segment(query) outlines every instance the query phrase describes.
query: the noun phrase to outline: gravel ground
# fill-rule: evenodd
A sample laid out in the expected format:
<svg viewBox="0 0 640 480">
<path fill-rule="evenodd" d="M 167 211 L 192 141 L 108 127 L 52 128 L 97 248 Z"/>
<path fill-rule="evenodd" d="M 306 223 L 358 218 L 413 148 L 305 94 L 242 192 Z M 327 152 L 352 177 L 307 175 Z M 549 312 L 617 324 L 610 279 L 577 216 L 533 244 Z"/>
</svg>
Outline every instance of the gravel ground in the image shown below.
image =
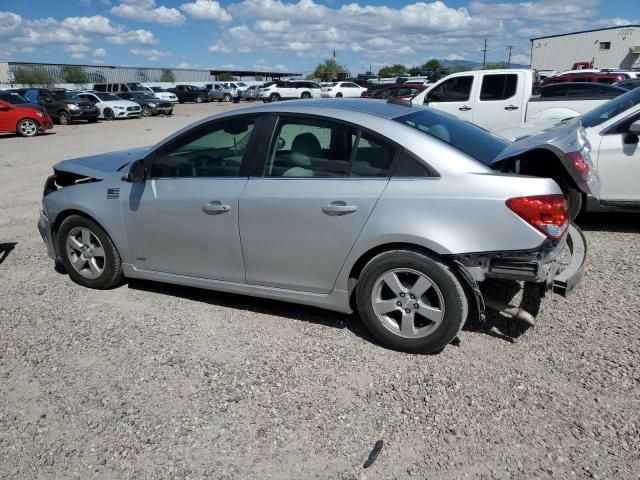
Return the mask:
<svg viewBox="0 0 640 480">
<path fill-rule="evenodd" d="M 176 116 L 56 128 L 53 134 L 32 139 L 0 137 L 0 289 L 0 478 L 136 478 L 297 479 L 480 478 L 569 478 L 638 479 L 640 468 L 640 218 L 631 216 L 592 216 L 582 221 L 589 243 L 589 263 L 583 283 L 570 299 L 547 297 L 542 301 L 535 329 L 491 314 L 485 324 L 467 325 L 456 344 L 431 357 L 392 352 L 374 344 L 355 317 L 271 301 L 138 281 L 107 291 L 86 290 L 54 270 L 36 228 L 42 186 L 54 162 L 75 156 L 151 144 L 193 120 L 235 105 L 178 105 Z M 376 462 L 366 470 L 361 467 L 378 439 L 386 442 Z"/>
</svg>

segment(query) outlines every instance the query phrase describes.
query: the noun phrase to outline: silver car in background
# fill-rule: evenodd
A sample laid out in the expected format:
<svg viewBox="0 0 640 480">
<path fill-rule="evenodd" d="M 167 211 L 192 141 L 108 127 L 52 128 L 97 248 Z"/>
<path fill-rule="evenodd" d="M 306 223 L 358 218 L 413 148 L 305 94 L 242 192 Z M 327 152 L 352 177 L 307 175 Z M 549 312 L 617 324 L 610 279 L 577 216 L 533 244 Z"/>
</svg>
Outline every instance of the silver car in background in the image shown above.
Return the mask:
<svg viewBox="0 0 640 480">
<path fill-rule="evenodd" d="M 369 331 L 382 343 L 396 349 L 415 352 L 437 352 L 457 336 L 469 316 L 481 316 L 486 302 L 477 285 L 489 277 L 525 281 L 566 296 L 581 279 L 586 247 L 581 231 L 569 224 L 565 199 L 559 186 L 551 179 L 496 173 L 485 165 L 509 149 L 509 143 L 471 124 L 428 108 L 380 100 L 302 100 L 242 109 L 215 115 L 181 130 L 155 146 L 64 161 L 56 164 L 45 186 L 39 228 L 51 258 L 62 264 L 72 279 L 85 287 L 107 289 L 131 277 L 288 301 L 348 313 L 356 309 Z M 557 269 L 553 262 L 566 247 L 569 253 L 565 269 Z"/>
</svg>

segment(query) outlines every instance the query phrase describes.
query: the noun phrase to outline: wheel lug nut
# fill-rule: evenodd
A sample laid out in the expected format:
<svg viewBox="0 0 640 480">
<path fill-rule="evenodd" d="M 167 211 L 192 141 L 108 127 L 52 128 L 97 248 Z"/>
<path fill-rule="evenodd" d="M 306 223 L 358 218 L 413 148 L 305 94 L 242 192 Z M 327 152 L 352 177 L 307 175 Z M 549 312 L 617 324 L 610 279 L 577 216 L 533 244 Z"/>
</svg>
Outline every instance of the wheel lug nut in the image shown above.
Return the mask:
<svg viewBox="0 0 640 480">
<path fill-rule="evenodd" d="M 405 309 L 405 313 L 409 314 L 410 313 L 410 309 Z"/>
<path fill-rule="evenodd" d="M 405 297 L 405 293 L 403 292 L 401 292 L 400 295 L 400 297 Z"/>
<path fill-rule="evenodd" d="M 417 303 L 415 303 L 414 306 L 415 309 L 419 309 L 419 304 Z"/>
<path fill-rule="evenodd" d="M 398 306 L 402 306 L 402 302 L 399 301 L 395 304 Z"/>
</svg>

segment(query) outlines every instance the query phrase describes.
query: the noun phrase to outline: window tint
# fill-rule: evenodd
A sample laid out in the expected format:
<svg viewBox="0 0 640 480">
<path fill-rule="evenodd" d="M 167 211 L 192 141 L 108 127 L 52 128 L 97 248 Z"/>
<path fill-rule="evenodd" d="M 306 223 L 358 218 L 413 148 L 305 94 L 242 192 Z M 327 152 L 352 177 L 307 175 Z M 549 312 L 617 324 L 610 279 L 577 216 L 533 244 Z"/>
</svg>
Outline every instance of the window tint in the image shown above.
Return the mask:
<svg viewBox="0 0 640 480">
<path fill-rule="evenodd" d="M 640 119 L 640 113 L 635 115 L 630 116 L 621 122 L 613 129 L 606 134 L 627 134 L 631 125 Z"/>
<path fill-rule="evenodd" d="M 395 155 L 395 148 L 383 140 L 364 132 L 359 138 L 358 130 L 346 125 L 322 120 L 308 119 L 282 118 L 278 123 L 266 165 L 264 175 L 268 177 L 335 178 L 354 176 L 361 177 L 385 177 L 389 175 L 389 171 Z"/>
<path fill-rule="evenodd" d="M 460 77 L 455 77 L 445 81 L 441 84 L 433 89 L 427 96 L 430 101 L 445 102 L 467 101 L 469 99 L 473 82 L 473 76 L 464 76 Z"/>
<path fill-rule="evenodd" d="M 604 84 L 613 84 L 616 80 L 613 78 L 600 77 L 598 78 L 597 79 L 597 83 Z"/>
<path fill-rule="evenodd" d="M 156 154 L 151 171 L 151 177 L 239 177 L 243 157 L 254 129 L 255 118 L 228 119 L 198 127 L 162 148 Z"/>
<path fill-rule="evenodd" d="M 393 173 L 393 177 L 426 177 L 437 176 L 435 175 L 431 175 L 426 166 L 404 151 L 399 154 L 397 163 Z"/>
<path fill-rule="evenodd" d="M 393 88 L 383 90 L 375 95 L 375 98 L 382 99 L 386 99 L 386 98 L 398 96 L 399 88 L 395 87 Z"/>
<path fill-rule="evenodd" d="M 517 74 L 490 74 L 483 77 L 480 95 L 480 100 L 485 101 L 496 101 L 508 99 L 515 95 L 517 87 Z"/>
</svg>

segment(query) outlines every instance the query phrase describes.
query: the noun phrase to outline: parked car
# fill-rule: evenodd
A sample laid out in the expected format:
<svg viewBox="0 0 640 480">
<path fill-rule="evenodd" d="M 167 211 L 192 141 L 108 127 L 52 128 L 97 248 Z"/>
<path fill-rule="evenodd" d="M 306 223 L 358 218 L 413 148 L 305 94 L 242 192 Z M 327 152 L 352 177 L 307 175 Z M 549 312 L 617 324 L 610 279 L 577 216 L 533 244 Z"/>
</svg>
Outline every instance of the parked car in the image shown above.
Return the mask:
<svg viewBox="0 0 640 480">
<path fill-rule="evenodd" d="M 169 92 L 174 93 L 177 97 L 179 103 L 189 102 L 202 103 L 209 101 L 209 94 L 206 88 L 198 87 L 191 85 L 176 85 L 176 87 L 167 89 Z"/>
<path fill-rule="evenodd" d="M 410 99 L 422 92 L 426 87 L 422 85 L 410 84 L 403 83 L 405 84 L 399 84 L 388 86 L 384 88 L 376 90 L 374 94 L 364 98 L 383 99 L 388 99 L 392 98 L 403 99 Z"/>
<path fill-rule="evenodd" d="M 178 103 L 178 99 L 175 94 L 161 87 L 151 86 L 146 88 L 150 93 L 159 99 L 169 101 L 173 103 Z"/>
<path fill-rule="evenodd" d="M 247 83 L 240 81 L 230 81 L 226 82 L 216 82 L 225 88 L 229 89 L 230 90 L 237 90 L 241 93 L 240 94 L 246 90 L 249 86 Z"/>
<path fill-rule="evenodd" d="M 541 87 L 541 97 L 551 97 L 555 98 L 572 97 L 579 97 L 589 99 L 596 97 L 601 97 L 609 99 L 614 98 L 622 94 L 626 93 L 627 90 L 616 86 L 594 83 L 572 82 L 558 83 L 546 85 Z"/>
<path fill-rule="evenodd" d="M 258 91 L 261 86 L 259 85 L 250 85 L 243 93 L 242 98 L 248 101 L 258 100 Z"/>
<path fill-rule="evenodd" d="M 534 71 L 526 69 L 506 69 L 462 72 L 450 75 L 429 86 L 412 100 L 414 104 L 428 104 L 432 108 L 441 110 L 490 130 L 506 128 L 540 119 L 552 119 L 559 120 L 580 115 L 609 100 L 602 97 L 592 97 L 591 99 L 567 97 L 561 100 L 544 98 L 533 94 L 537 84 L 537 76 Z"/>
<path fill-rule="evenodd" d="M 144 91 L 145 87 L 140 83 L 136 82 L 122 83 L 112 83 L 103 82 L 99 83 L 94 83 L 92 91 L 103 92 L 110 92 L 116 94 L 127 92 Z"/>
<path fill-rule="evenodd" d="M 0 101 L 0 133 L 16 133 L 21 136 L 26 137 L 32 137 L 46 130 L 53 128 L 52 120 L 46 112 L 41 110 L 28 107 L 24 107 L 1 100 Z"/>
<path fill-rule="evenodd" d="M 171 102 L 159 99 L 146 92 L 140 91 L 138 92 L 123 92 L 118 95 L 121 99 L 129 100 L 136 103 L 141 107 L 142 115 L 146 117 L 162 114 L 167 115 L 172 115 L 173 113 L 174 104 Z"/>
<path fill-rule="evenodd" d="M 640 78 L 637 78 L 633 79 L 629 79 L 618 82 L 614 84 L 614 86 L 625 89 L 626 90 L 631 90 L 640 87 Z"/>
<path fill-rule="evenodd" d="M 359 86 L 352 82 L 334 82 L 326 86 L 321 88 L 321 96 L 330 98 L 353 97 L 361 97 L 359 96 L 368 89 Z"/>
<path fill-rule="evenodd" d="M 317 82 L 311 81 L 279 81 L 272 83 L 268 83 L 259 89 L 259 97 L 265 102 L 271 102 L 283 100 L 301 98 L 303 99 L 315 97 L 320 97 L 321 87 Z"/>
<path fill-rule="evenodd" d="M 0 100 L 20 107 L 27 108 L 31 108 L 42 111 L 46 111 L 46 109 L 41 105 L 35 102 L 31 102 L 24 97 L 18 93 L 13 91 L 0 91 Z"/>
<path fill-rule="evenodd" d="M 391 86 L 395 86 L 395 84 L 383 83 L 378 83 L 376 84 L 371 84 L 367 89 L 365 92 L 361 93 L 361 98 L 369 98 L 373 97 L 376 93 L 383 89 L 387 88 Z"/>
<path fill-rule="evenodd" d="M 219 102 L 229 102 L 233 101 L 236 103 L 240 101 L 242 94 L 240 90 L 231 88 L 219 83 L 209 83 L 205 85 L 206 90 L 207 88 L 209 101 L 217 100 Z"/>
<path fill-rule="evenodd" d="M 51 118 L 62 125 L 67 125 L 75 121 L 85 120 L 90 123 L 94 123 L 98 121 L 99 113 L 98 109 L 89 102 L 78 97 L 76 93 L 62 89 L 32 88 L 22 88 L 13 90 L 23 95 L 29 102 L 37 103 L 44 107 Z"/>
<path fill-rule="evenodd" d="M 469 316 L 480 317 L 485 303 L 506 312 L 508 308 L 482 296 L 478 283 L 492 277 L 538 284 L 541 293 L 548 290 L 567 296 L 580 281 L 585 266 L 586 241 L 579 230 L 569 224 L 565 201 L 559 186 L 551 179 L 495 173 L 485 165 L 524 153 L 485 130 L 429 108 L 366 100 L 319 99 L 247 108 L 210 117 L 180 131 L 155 146 L 64 161 L 53 166 L 54 173 L 46 182 L 38 227 L 51 257 L 62 263 L 73 281 L 90 288 L 107 289 L 127 278 L 139 278 L 289 301 L 349 313 L 354 299 L 364 324 L 377 339 L 395 349 L 418 352 L 438 352 L 457 336 Z M 552 263 L 570 245 L 564 269 Z M 553 145 L 561 150 L 574 130 L 567 129 L 568 137 Z"/>
<path fill-rule="evenodd" d="M 594 192 L 585 192 L 583 200 L 584 209 L 588 212 L 608 211 L 612 210 L 640 212 L 640 190 L 638 182 L 640 176 L 640 89 L 634 89 L 603 104 L 575 119 L 584 127 L 586 139 L 591 147 L 596 171 L 600 181 L 600 188 Z M 498 131 L 502 136 L 521 142 L 542 132 L 547 135 L 552 135 L 567 122 L 549 122 L 545 124 L 541 122 Z"/>
<path fill-rule="evenodd" d="M 587 82 L 605 84 L 612 84 L 628 78 L 628 75 L 620 73 L 574 73 L 572 74 L 564 74 L 547 78 L 542 81 L 542 86 L 546 85 L 565 82 Z"/>
<path fill-rule="evenodd" d="M 126 118 L 139 118 L 142 114 L 141 107 L 138 103 L 124 99 L 110 93 L 102 92 L 95 92 L 90 91 L 78 93 L 78 97 L 87 100 L 97 107 L 100 113 L 100 117 L 106 120 L 110 120 Z"/>
</svg>

